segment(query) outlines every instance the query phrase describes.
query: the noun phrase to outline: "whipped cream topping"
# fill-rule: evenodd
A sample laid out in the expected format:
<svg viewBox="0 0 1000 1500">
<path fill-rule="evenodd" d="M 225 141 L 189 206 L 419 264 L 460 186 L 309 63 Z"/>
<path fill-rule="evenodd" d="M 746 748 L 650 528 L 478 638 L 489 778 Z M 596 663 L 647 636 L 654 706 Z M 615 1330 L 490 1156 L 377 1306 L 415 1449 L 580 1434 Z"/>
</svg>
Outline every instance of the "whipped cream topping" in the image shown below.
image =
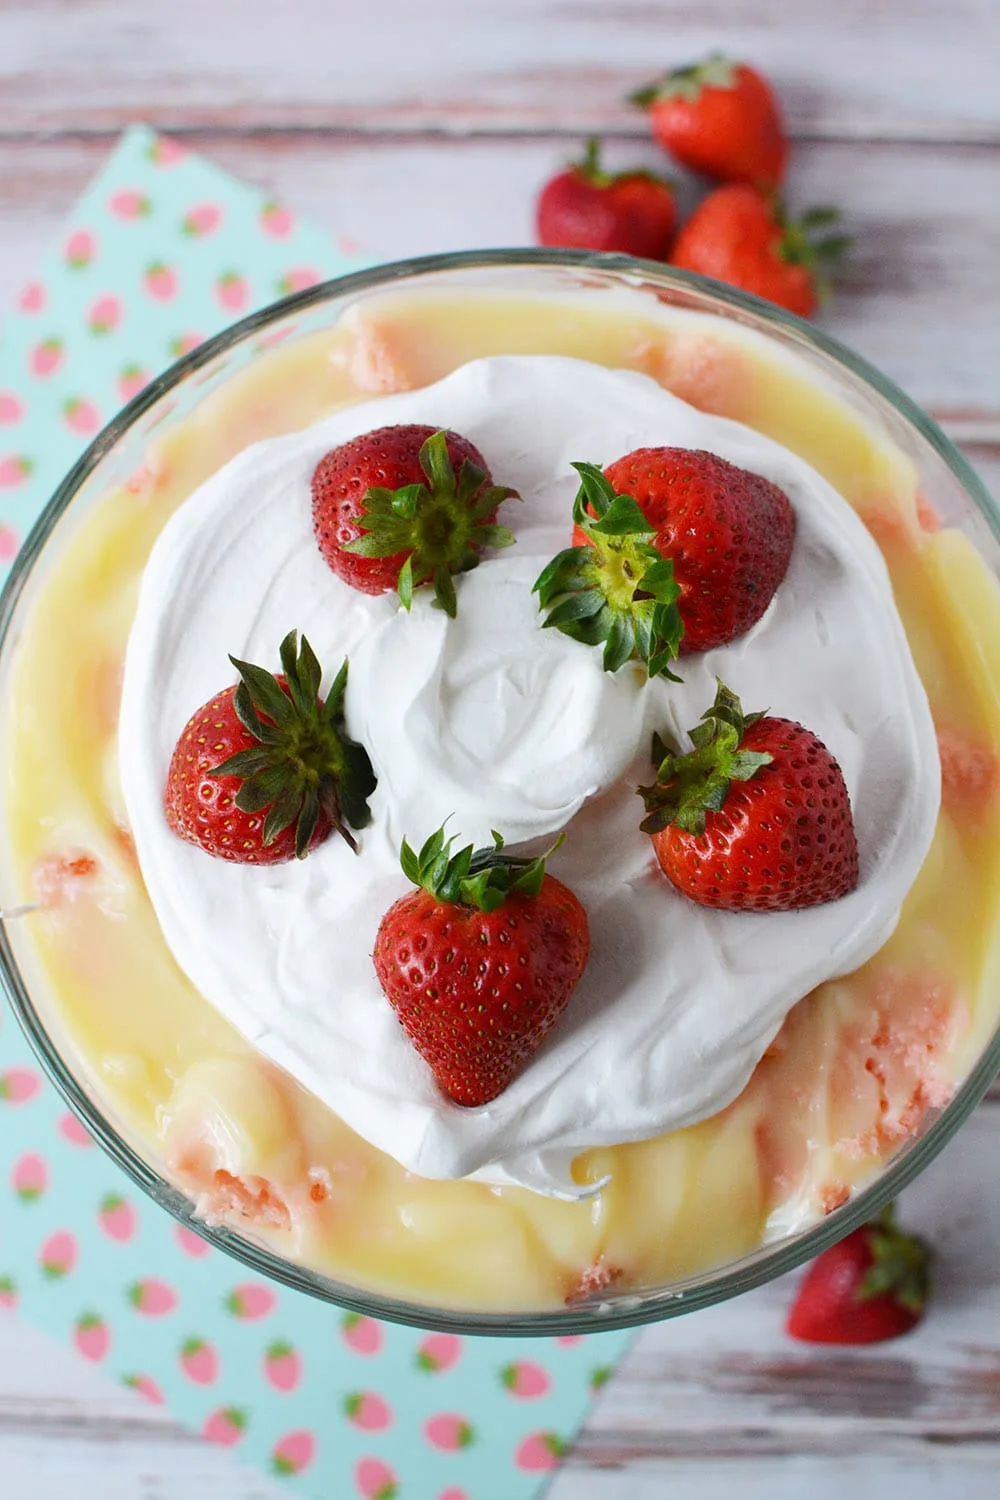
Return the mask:
<svg viewBox="0 0 1000 1500">
<path fill-rule="evenodd" d="M 349 407 L 305 431 L 251 446 L 203 485 L 165 526 L 146 568 L 127 654 L 120 726 L 122 784 L 144 878 L 168 944 L 194 985 L 252 1044 L 330 1106 L 357 1132 L 415 1173 L 440 1179 L 472 1175 L 572 1198 L 594 1189 L 573 1181 L 571 1161 L 585 1147 L 647 1138 L 715 1114 L 739 1093 L 791 1006 L 820 981 L 855 969 L 884 943 L 928 848 L 938 811 L 939 769 L 933 727 L 877 547 L 848 504 L 802 460 L 751 429 L 695 411 L 645 376 L 551 355 L 475 360 L 433 386 Z M 771 479 L 788 493 L 798 518 L 790 572 L 761 622 L 731 646 L 680 660 L 681 684 L 646 680 L 634 663 L 609 676 L 598 652 L 542 627 L 531 585 L 544 563 L 570 541 L 575 459 L 603 464 L 648 444 L 705 448 Z M 489 1106 L 469 1111 L 446 1102 L 402 1031 L 375 978 L 371 957 L 379 920 L 409 887 L 397 863 L 401 837 L 416 845 L 447 818 L 460 843 L 487 841 L 494 827 L 512 844 L 567 833 L 549 868 L 584 902 L 591 928 L 591 959 L 563 1017 L 523 1075 Z M 839 760 L 851 795 L 861 855 L 860 886 L 840 902 L 766 916 L 700 909 L 676 893 L 656 867 L 634 787 L 649 780 L 652 729 L 681 740 L 713 700 L 717 674 L 754 709 L 798 720 L 816 732 Z M 162 793 L 173 746 L 190 715 L 234 677 L 228 652 L 276 670 L 278 642 L 293 627 L 307 634 L 330 680 L 347 654 L 346 726 L 369 750 L 379 781 L 358 857 L 334 837 L 303 861 L 261 868 L 218 861 L 173 835 L 163 818 Z M 518 542 L 457 579 L 458 619 L 449 621 L 421 590 L 407 616 L 391 596 L 372 598 L 348 588 L 323 563 L 311 533 L 310 474 L 328 449 L 377 426 L 412 422 L 452 427 L 480 447 L 497 481 L 521 492 L 500 511 Z"/>
</svg>

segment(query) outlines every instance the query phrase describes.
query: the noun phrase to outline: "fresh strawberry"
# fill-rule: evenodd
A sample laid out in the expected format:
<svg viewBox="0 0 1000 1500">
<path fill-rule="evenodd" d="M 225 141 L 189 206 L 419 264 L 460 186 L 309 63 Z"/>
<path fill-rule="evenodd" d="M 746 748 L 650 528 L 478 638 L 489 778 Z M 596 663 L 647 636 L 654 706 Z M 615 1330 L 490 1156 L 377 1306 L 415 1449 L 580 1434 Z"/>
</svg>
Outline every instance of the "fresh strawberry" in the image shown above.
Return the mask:
<svg viewBox="0 0 1000 1500">
<path fill-rule="evenodd" d="M 436 604 L 453 617 L 457 611 L 453 574 L 476 567 L 482 548 L 506 546 L 515 540 L 507 528 L 494 524 L 498 505 L 516 492 L 493 484 L 486 462 L 472 443 L 457 434 L 420 425 L 397 425 L 365 433 L 323 456 L 312 477 L 313 528 L 323 557 L 336 574 L 363 593 L 378 594 L 396 589 L 403 606 L 409 610 L 414 588 L 433 583 Z"/>
<path fill-rule="evenodd" d="M 675 266 L 711 277 L 766 299 L 806 318 L 829 293 L 829 271 L 852 243 L 847 236 L 834 232 L 814 239 L 814 232 L 826 229 L 840 217 L 837 209 L 816 207 L 795 220 L 788 218 L 780 206 L 749 185 L 729 184 L 709 194 L 690 217 L 678 237 L 670 260 Z"/>
<path fill-rule="evenodd" d="M 788 1316 L 785 1329 L 794 1338 L 811 1343 L 861 1345 L 891 1340 L 912 1330 L 923 1318 L 930 1291 L 928 1247 L 919 1239 L 897 1229 L 891 1204 L 877 1219 L 860 1227 L 818 1256 L 806 1272 Z"/>
<path fill-rule="evenodd" d="M 494 833 L 495 847 L 474 852 L 471 844 L 453 857 L 442 828 L 429 837 L 417 855 L 404 840 L 401 851 L 402 870 L 418 889 L 399 899 L 381 919 L 373 959 L 381 986 L 415 1048 L 428 1063 L 443 1093 L 457 1104 L 474 1107 L 488 1103 L 506 1089 L 523 1070 L 563 1012 L 588 960 L 589 934 L 586 913 L 572 891 L 545 872 L 545 859 L 516 858 L 503 852 L 503 839 Z"/>
<path fill-rule="evenodd" d="M 744 715 L 739 699 L 720 682 L 714 703 L 690 735 L 694 749 L 687 754 L 669 754 L 657 737 L 653 756 L 660 758 L 655 785 L 638 788 L 648 812 L 641 829 L 652 835 L 657 860 L 673 886 L 698 904 L 732 911 L 776 911 L 811 906 L 838 899 L 855 888 L 858 878 L 858 851 L 848 793 L 839 766 L 821 741 L 798 722 L 757 714 Z"/>
<path fill-rule="evenodd" d="M 661 80 L 630 95 L 631 102 L 649 110 L 652 130 L 658 142 L 680 162 L 699 173 L 728 182 L 748 182 L 768 191 L 780 186 L 787 161 L 788 144 L 778 102 L 767 80 L 749 65 L 714 54 L 702 63 L 675 69 Z"/>
<path fill-rule="evenodd" d="M 600 167 L 599 142 L 591 139 L 582 160 L 573 164 L 545 183 L 537 203 L 537 238 L 540 245 L 622 252 L 649 259 L 665 260 L 676 226 L 676 205 L 672 183 L 640 168 L 613 174 Z"/>
<path fill-rule="evenodd" d="M 635 654 L 651 674 L 672 677 L 668 664 L 674 656 L 724 645 L 746 632 L 765 612 L 786 572 L 795 536 L 795 515 L 785 493 L 769 481 L 702 450 L 655 448 L 635 450 L 601 471 L 591 464 L 574 464 L 583 481 L 574 506 L 574 546 L 557 555 L 534 583 L 542 609 L 552 608 L 545 621 L 585 644 L 604 643 L 604 668 L 613 671 Z"/>
<path fill-rule="evenodd" d="M 174 832 L 212 855 L 238 863 L 272 864 L 304 856 L 336 830 L 354 850 L 357 846 L 348 828 L 364 828 L 370 817 L 367 799 L 377 783 L 366 750 L 346 737 L 342 710 L 348 667 L 345 659 L 325 701 L 319 695 L 322 671 L 307 641 L 292 631 L 280 644 L 283 673 L 276 677 L 259 667 L 230 657 L 242 680 L 235 686 L 224 689 L 194 714 L 180 736 L 170 762 L 164 796 L 165 816 Z"/>
</svg>

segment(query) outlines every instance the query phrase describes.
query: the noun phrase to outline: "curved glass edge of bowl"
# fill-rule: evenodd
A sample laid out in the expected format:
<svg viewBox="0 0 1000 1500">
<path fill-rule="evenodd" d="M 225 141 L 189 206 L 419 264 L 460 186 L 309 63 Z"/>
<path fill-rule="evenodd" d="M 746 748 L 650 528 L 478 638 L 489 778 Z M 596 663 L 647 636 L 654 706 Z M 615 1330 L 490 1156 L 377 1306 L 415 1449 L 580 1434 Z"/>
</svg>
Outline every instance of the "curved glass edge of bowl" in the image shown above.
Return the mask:
<svg viewBox="0 0 1000 1500">
<path fill-rule="evenodd" d="M 104 1116 L 64 1060 L 34 1006 L 0 920 L 0 982 L 19 1025 L 50 1081 L 106 1153 L 152 1200 L 215 1247 L 269 1279 L 346 1310 L 418 1328 L 466 1335 L 532 1337 L 591 1333 L 637 1327 L 715 1305 L 796 1269 L 872 1217 L 925 1169 L 975 1109 L 1000 1069 L 1000 1027 L 948 1104 L 922 1135 L 905 1144 L 876 1179 L 828 1216 L 797 1235 L 762 1246 L 724 1268 L 685 1278 L 663 1289 L 643 1289 L 582 1307 L 509 1313 L 451 1309 L 397 1299 L 345 1285 L 281 1257 L 232 1230 L 210 1226 L 196 1216 L 194 1204 L 147 1163 Z M 450 271 L 526 266 L 606 273 L 638 287 L 652 282 L 734 310 L 755 323 L 779 327 L 796 342 L 812 348 L 861 379 L 903 416 L 947 465 L 1000 542 L 1000 510 L 975 472 L 933 420 L 876 368 L 835 339 L 772 304 L 707 278 L 623 255 L 575 251 L 507 249 L 426 256 L 379 266 L 325 282 L 265 307 L 234 324 L 175 362 L 126 406 L 98 435 L 59 485 L 26 538 L 0 594 L 0 655 L 4 651 L 18 602 L 35 563 L 61 516 L 89 476 L 128 430 L 167 393 L 216 357 L 277 321 L 326 302 L 397 282 Z"/>
</svg>

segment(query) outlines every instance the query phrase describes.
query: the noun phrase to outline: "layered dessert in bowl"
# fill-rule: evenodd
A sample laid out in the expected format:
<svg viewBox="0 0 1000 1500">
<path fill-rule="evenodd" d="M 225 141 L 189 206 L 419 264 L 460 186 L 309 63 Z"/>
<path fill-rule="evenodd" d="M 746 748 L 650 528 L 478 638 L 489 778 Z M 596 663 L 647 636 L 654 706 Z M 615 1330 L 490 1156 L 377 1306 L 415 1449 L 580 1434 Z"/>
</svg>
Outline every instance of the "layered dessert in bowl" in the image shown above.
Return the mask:
<svg viewBox="0 0 1000 1500">
<path fill-rule="evenodd" d="M 992 503 L 948 441 L 884 379 L 795 318 L 687 276 L 618 257 L 521 252 L 444 257 L 330 282 L 245 321 L 175 366 L 100 437 L 42 516 L 3 598 L 3 962 L 12 1002 L 54 1076 L 99 1140 L 165 1206 L 268 1275 L 376 1315 L 484 1331 L 572 1331 L 671 1316 L 784 1272 L 860 1222 L 919 1170 L 975 1104 L 997 1064 L 1000 611 Z"/>
</svg>

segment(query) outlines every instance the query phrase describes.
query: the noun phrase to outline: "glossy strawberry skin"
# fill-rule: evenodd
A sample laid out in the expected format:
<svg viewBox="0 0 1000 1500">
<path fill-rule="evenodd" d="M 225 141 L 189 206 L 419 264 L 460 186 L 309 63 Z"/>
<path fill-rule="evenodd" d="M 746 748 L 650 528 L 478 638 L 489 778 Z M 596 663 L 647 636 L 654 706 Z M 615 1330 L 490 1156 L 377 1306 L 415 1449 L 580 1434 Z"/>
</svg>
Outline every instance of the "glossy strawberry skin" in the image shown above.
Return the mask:
<svg viewBox="0 0 1000 1500">
<path fill-rule="evenodd" d="M 722 810 L 705 812 L 705 833 L 696 836 L 671 824 L 651 836 L 659 865 L 677 890 L 699 904 L 719 909 L 746 911 L 777 911 L 811 906 L 842 897 L 857 886 L 858 850 L 847 790 L 838 764 L 820 740 L 809 730 L 790 720 L 766 716 L 747 729 L 740 742 L 740 750 L 768 753 L 773 759 L 746 781 L 731 781 Z"/>
<path fill-rule="evenodd" d="M 497 1097 L 522 1072 L 565 1009 L 586 964 L 589 951 L 589 931 L 585 911 L 570 889 L 547 874 L 536 897 L 513 892 L 493 913 L 438 900 L 425 889 L 415 889 L 395 903 L 380 922 L 373 960 L 381 986 L 413 1045 L 429 1065 L 443 1093 L 455 1103 L 476 1108 Z"/>
<path fill-rule="evenodd" d="M 656 532 L 652 545 L 674 563 L 674 576 L 681 589 L 679 607 L 685 631 L 679 647 L 682 655 L 725 645 L 747 631 L 764 613 L 786 573 L 795 537 L 795 514 L 785 493 L 767 480 L 704 451 L 673 448 L 639 449 L 609 465 L 603 472 L 617 493 L 632 495 Z M 574 545 L 585 545 L 587 538 L 581 528 L 574 528 Z"/>
<path fill-rule="evenodd" d="M 402 552 L 379 558 L 369 558 L 343 550 L 365 531 L 360 519 L 365 493 L 374 486 L 392 490 L 427 481 L 418 459 L 423 443 L 440 429 L 420 424 L 404 424 L 377 429 L 351 440 L 325 455 L 314 472 L 311 485 L 314 534 L 325 561 L 339 577 L 361 592 L 376 595 L 394 590 L 407 554 Z M 487 483 L 493 483 L 487 464 L 478 449 L 466 439 L 451 431 L 446 433 L 448 455 L 457 474 L 466 460 L 483 471 Z"/>
<path fill-rule="evenodd" d="M 863 1225 L 817 1257 L 805 1274 L 786 1322 L 786 1329 L 790 1336 L 804 1342 L 839 1345 L 865 1345 L 890 1340 L 910 1332 L 923 1318 L 923 1309 L 902 1305 L 890 1291 L 871 1297 L 860 1296 L 858 1292 L 875 1263 L 871 1245 L 872 1225 Z"/>
<path fill-rule="evenodd" d="M 731 183 L 709 194 L 686 222 L 674 246 L 670 262 L 677 267 L 699 273 L 764 298 L 804 318 L 812 315 L 818 303 L 816 279 L 808 265 L 783 260 L 781 252 L 785 236 L 768 200 L 752 186 Z"/>
<path fill-rule="evenodd" d="M 543 189 L 537 205 L 537 238 L 540 245 L 625 253 L 652 260 L 666 260 L 676 226 L 676 204 L 671 186 L 643 173 L 625 173 L 604 182 L 594 182 L 579 168 L 570 168 L 549 181 Z"/>
<path fill-rule="evenodd" d="M 780 186 L 788 158 L 788 144 L 777 98 L 766 79 L 748 64 L 734 63 L 730 88 L 704 84 L 693 100 L 678 94 L 655 100 L 649 105 L 651 129 L 658 142 L 680 162 L 697 172 L 727 182 L 746 182 L 768 191 Z"/>
<path fill-rule="evenodd" d="M 166 822 L 175 833 L 212 855 L 235 863 L 274 864 L 288 861 L 296 857 L 295 826 L 288 827 L 265 848 L 261 838 L 267 809 L 249 815 L 236 807 L 233 800 L 242 782 L 238 776 L 213 777 L 206 774 L 233 754 L 256 747 L 259 742 L 242 726 L 233 707 L 234 686 L 218 693 L 192 716 L 179 737 L 169 766 L 164 796 Z M 309 847 L 314 848 L 328 838 L 333 826 L 321 810 Z"/>
</svg>

